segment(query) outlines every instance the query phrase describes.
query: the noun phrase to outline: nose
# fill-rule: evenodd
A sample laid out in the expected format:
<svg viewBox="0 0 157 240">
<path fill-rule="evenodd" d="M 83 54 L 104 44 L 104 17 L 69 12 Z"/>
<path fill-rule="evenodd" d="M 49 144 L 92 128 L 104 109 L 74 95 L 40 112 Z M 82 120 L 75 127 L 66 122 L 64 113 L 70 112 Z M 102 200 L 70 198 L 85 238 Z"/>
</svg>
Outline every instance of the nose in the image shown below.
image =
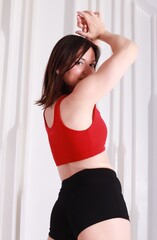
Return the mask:
<svg viewBox="0 0 157 240">
<path fill-rule="evenodd" d="M 89 65 L 85 67 L 83 72 L 85 76 L 87 76 L 91 74 L 91 72 L 92 74 L 94 70 L 95 69 L 91 68 Z"/>
</svg>

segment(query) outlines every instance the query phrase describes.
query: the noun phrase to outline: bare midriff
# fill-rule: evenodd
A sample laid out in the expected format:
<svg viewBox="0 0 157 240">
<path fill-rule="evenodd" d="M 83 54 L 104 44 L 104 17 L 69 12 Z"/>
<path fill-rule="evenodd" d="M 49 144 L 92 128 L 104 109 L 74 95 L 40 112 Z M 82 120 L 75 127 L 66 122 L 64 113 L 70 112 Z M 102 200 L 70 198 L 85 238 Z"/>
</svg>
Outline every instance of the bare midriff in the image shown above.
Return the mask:
<svg viewBox="0 0 157 240">
<path fill-rule="evenodd" d="M 92 157 L 84 159 L 84 160 L 79 161 L 65 164 L 58 166 L 58 170 L 60 177 L 60 178 L 62 181 L 70 177 L 76 173 L 80 171 L 85 169 L 100 168 L 108 168 L 114 170 L 112 165 L 110 164 L 109 159 L 107 155 L 106 151 L 103 151 L 103 152 Z"/>
</svg>

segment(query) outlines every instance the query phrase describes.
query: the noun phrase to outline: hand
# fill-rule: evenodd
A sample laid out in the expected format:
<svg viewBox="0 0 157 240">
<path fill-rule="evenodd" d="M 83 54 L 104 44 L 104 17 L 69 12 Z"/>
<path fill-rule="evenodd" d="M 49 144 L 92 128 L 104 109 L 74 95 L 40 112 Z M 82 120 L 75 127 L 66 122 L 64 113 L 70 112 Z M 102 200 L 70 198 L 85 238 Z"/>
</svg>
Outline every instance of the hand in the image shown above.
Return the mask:
<svg viewBox="0 0 157 240">
<path fill-rule="evenodd" d="M 99 36 L 105 32 L 105 27 L 104 22 L 103 24 L 100 14 L 101 13 L 89 11 L 78 11 L 77 14 L 77 25 L 81 30 L 76 31 L 76 33 L 93 41 L 99 39 Z"/>
</svg>

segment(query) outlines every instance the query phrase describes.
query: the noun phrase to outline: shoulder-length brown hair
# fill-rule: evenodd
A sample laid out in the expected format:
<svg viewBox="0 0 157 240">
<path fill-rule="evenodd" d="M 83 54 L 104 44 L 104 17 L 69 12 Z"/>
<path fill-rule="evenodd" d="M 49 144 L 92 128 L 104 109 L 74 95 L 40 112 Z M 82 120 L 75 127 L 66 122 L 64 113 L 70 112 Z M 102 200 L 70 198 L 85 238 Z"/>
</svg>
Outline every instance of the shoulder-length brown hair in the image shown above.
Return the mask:
<svg viewBox="0 0 157 240">
<path fill-rule="evenodd" d="M 97 45 L 96 45 L 87 39 L 80 36 L 74 35 L 67 35 L 59 40 L 54 47 L 49 58 L 46 69 L 43 82 L 42 93 L 41 98 L 35 103 L 41 106 L 43 106 L 44 109 L 50 106 L 54 103 L 57 98 L 65 94 L 69 94 L 71 91 L 67 84 L 64 81 L 64 74 L 74 66 L 76 61 L 77 60 L 83 56 L 89 48 L 92 48 L 95 54 L 95 58 L 96 62 L 97 63 L 100 56 L 100 51 Z"/>
</svg>

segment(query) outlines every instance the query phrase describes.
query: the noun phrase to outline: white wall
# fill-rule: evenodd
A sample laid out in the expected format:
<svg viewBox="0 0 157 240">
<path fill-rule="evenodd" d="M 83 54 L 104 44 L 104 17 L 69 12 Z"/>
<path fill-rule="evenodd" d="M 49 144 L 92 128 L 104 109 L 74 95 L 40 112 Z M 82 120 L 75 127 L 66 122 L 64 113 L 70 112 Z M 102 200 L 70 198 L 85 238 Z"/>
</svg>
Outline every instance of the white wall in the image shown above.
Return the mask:
<svg viewBox="0 0 157 240">
<path fill-rule="evenodd" d="M 156 226 L 157 218 L 157 190 L 155 186 L 157 179 L 156 171 L 157 167 L 156 157 L 157 153 L 157 83 L 156 79 L 157 53 L 157 5 L 156 0 L 82 0 L 60 0 L 56 1 L 46 0 L 1 0 L 0 5 L 0 133 L 0 239 L 7 240 L 42 240 L 47 238 L 50 212 L 58 193 L 60 182 L 55 165 L 52 159 L 44 126 L 41 109 L 34 105 L 34 101 L 39 98 L 40 94 L 45 66 L 52 48 L 58 39 L 66 34 L 73 33 L 76 28 L 76 11 L 80 9 L 89 9 L 101 11 L 104 19 L 109 30 L 117 33 L 121 33 L 135 40 L 140 45 L 140 53 L 137 61 L 114 90 L 100 102 L 99 107 L 108 126 L 109 132 L 107 144 L 109 155 L 121 181 L 131 217 L 132 224 L 133 240 L 157 240 Z M 110 53 L 108 47 L 102 45 L 102 55 L 101 60 Z"/>
</svg>

